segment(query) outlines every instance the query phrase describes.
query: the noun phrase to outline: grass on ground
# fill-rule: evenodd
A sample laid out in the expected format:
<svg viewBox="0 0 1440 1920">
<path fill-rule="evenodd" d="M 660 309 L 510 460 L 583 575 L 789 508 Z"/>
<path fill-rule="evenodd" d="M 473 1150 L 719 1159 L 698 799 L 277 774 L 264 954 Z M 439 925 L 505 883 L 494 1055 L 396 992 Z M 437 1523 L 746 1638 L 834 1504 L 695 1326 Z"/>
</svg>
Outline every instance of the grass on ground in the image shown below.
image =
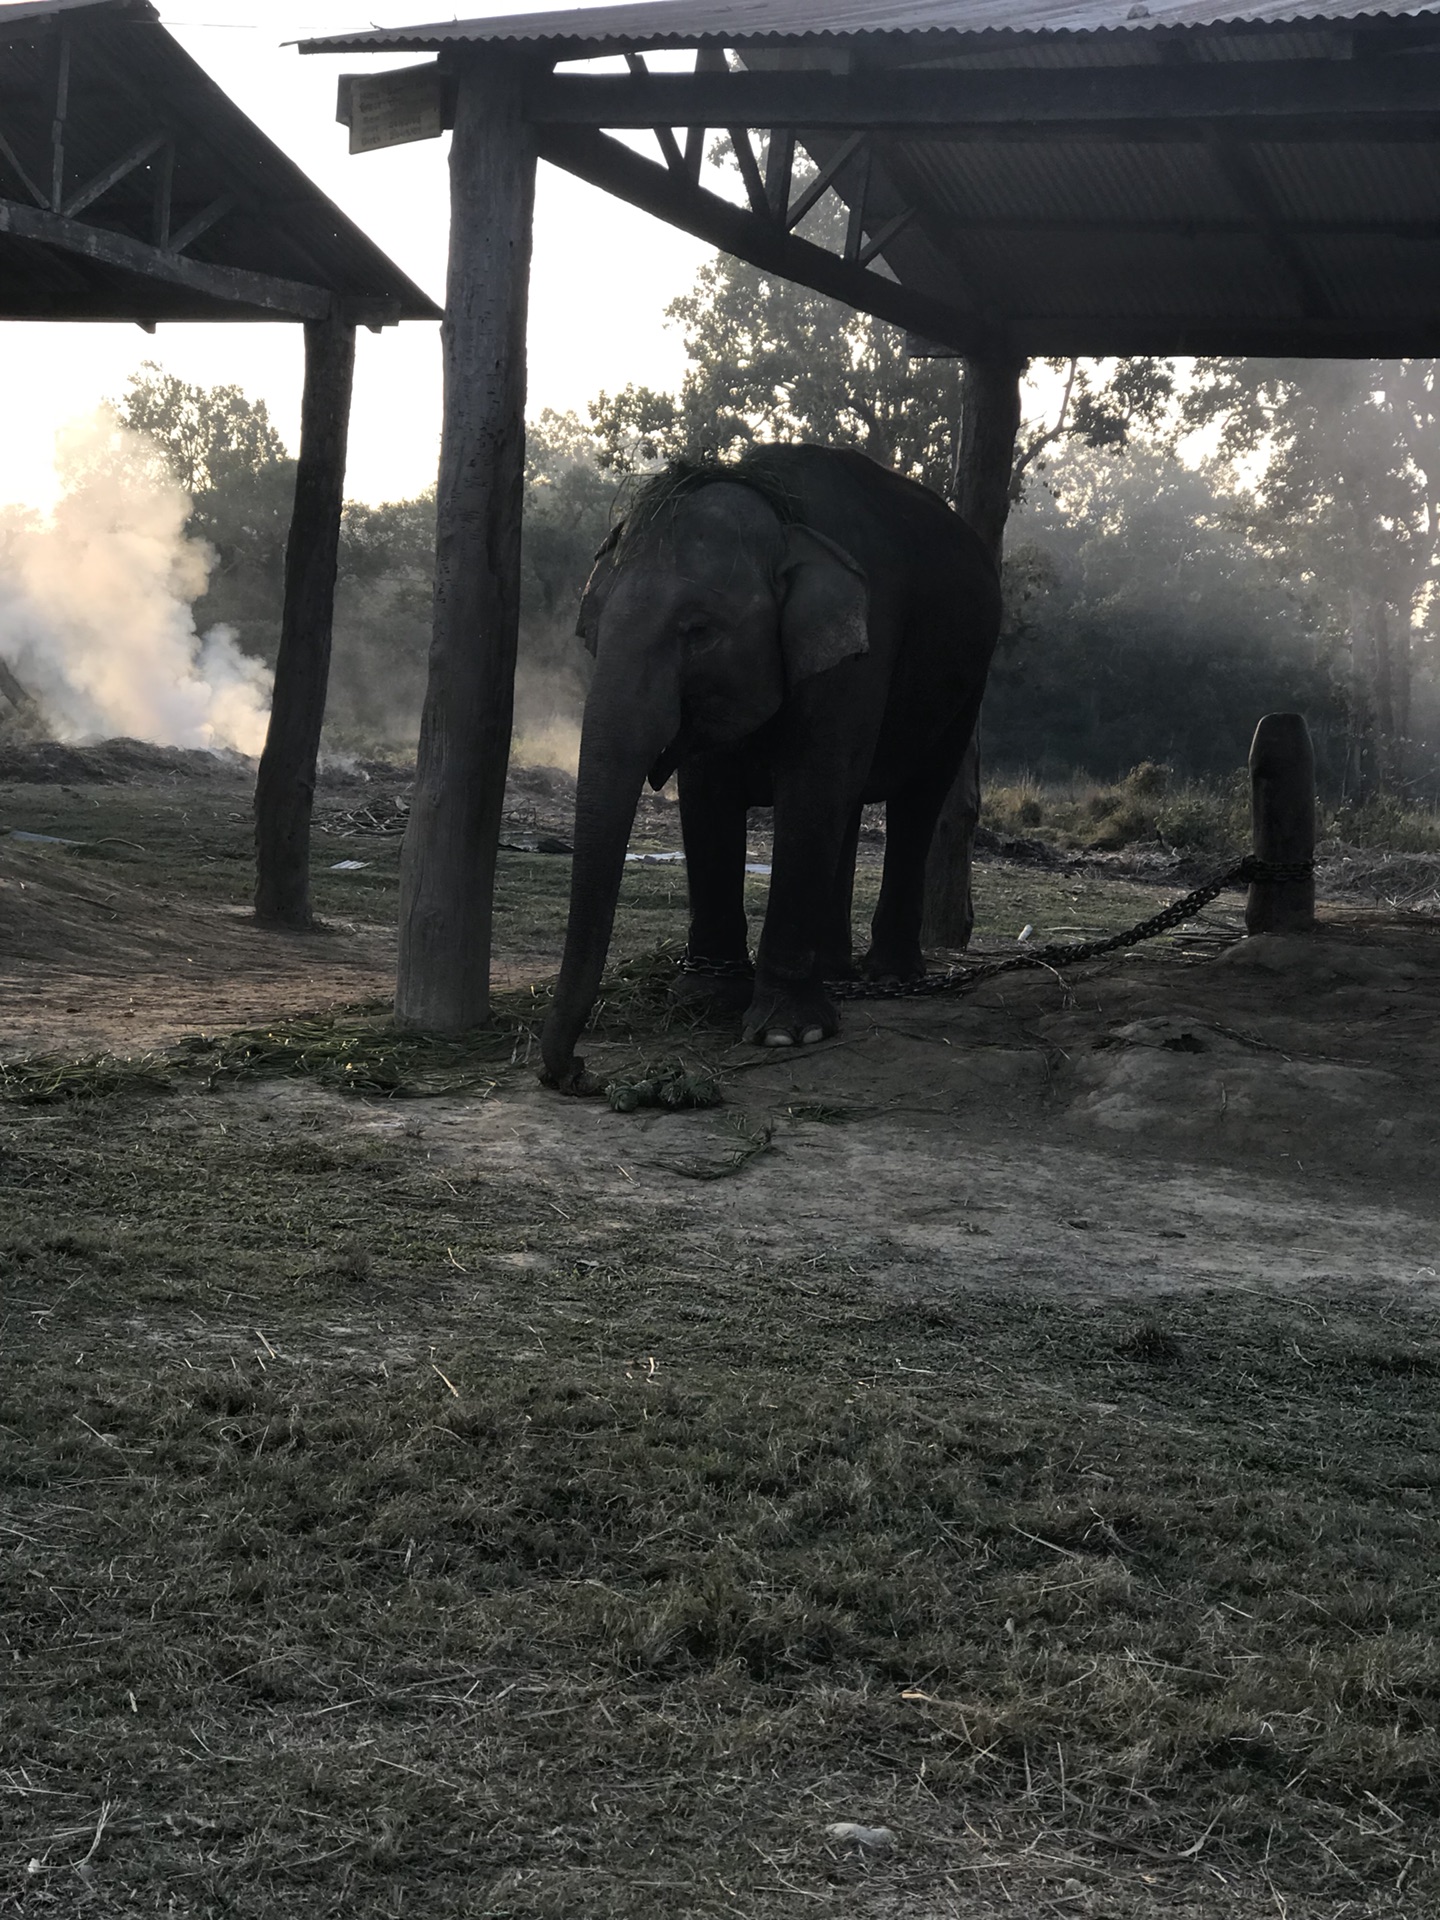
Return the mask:
<svg viewBox="0 0 1440 1920">
<path fill-rule="evenodd" d="M 542 1916 L 784 1914 L 829 1898 L 850 1913 L 891 1895 L 918 1913 L 960 1879 L 980 1895 L 1113 1915 L 1269 1882 L 1302 1912 L 1427 1911 L 1440 1896 L 1436 1538 L 1440 1354 L 1430 1323 L 1396 1315 L 1379 1345 L 1322 1302 L 1299 1308 L 1215 1293 L 1166 1304 L 1161 1321 L 1034 1296 L 888 1297 L 834 1256 L 763 1262 L 679 1188 L 667 1208 L 594 1198 L 539 1166 L 519 1179 L 429 1156 L 424 1107 L 382 1137 L 324 1090 L 247 1081 L 0 1111 L 8 1556 L 0 1765 L 6 1891 L 20 1914 L 71 1913 L 89 1885 L 111 1915 L 319 1913 Z M 835 1819 L 893 1828 L 899 1846 L 871 1860 L 825 1838 Z M 666 1151 L 683 1159 L 687 1118 L 673 1118 Z"/>
<path fill-rule="evenodd" d="M 1247 849 L 1250 841 L 1249 780 L 1243 768 L 1223 782 L 1178 780 L 1164 765 L 1145 761 L 1116 782 L 1106 783 L 1079 777 L 1064 781 L 1043 781 L 1025 773 L 998 776 L 986 785 L 982 817 L 985 825 L 1005 835 L 1043 837 L 1064 848 L 1118 851 L 1138 843 L 1159 842 L 1180 852 L 1218 856 Z M 1351 848 L 1381 849 L 1393 853 L 1440 854 L 1440 808 L 1389 796 L 1378 796 L 1363 804 L 1321 804 L 1320 838 Z"/>
<path fill-rule="evenodd" d="M 399 1060 L 378 1010 L 262 1029 L 156 1067 L 69 1089 L 85 1097 L 0 1103 L 1 1438 L 7 1547 L 0 1604 L 0 1901 L 19 1916 L 487 1915 L 522 1920 L 959 1912 L 1426 1914 L 1440 1901 L 1440 1583 L 1434 1523 L 1440 1358 L 1432 1320 L 1394 1312 L 1380 1340 L 1318 1294 L 1301 1306 L 1217 1291 L 1167 1301 L 1159 1318 L 1032 1293 L 896 1296 L 836 1256 L 761 1258 L 691 1179 L 663 1204 L 590 1192 L 542 1162 L 516 1173 L 431 1151 L 430 1105 L 387 1105 L 383 1080 L 340 1102 L 346 1066 L 387 1060 L 406 1085 L 527 1077 L 520 996 L 502 1026 L 462 1059 L 415 1040 Z M 1155 902 L 1152 889 L 982 869 L 982 926 L 1122 924 Z M 678 1172 L 756 1155 L 835 1112 L 735 1113 L 665 1118 L 662 1153 Z M 155 809 L 152 884 L 178 888 L 222 862 L 236 899 L 249 825 Z M 564 862 L 510 854 L 502 876 L 509 949 L 537 946 L 563 909 Z M 646 1056 L 701 1043 L 658 1018 L 639 962 L 618 972 L 602 1021 Z M 678 929 L 679 877 L 641 867 L 628 882 L 623 948 L 640 957 Z M 892 1828 L 897 1845 L 873 1857 L 826 1837 L 834 1820 Z"/>
</svg>

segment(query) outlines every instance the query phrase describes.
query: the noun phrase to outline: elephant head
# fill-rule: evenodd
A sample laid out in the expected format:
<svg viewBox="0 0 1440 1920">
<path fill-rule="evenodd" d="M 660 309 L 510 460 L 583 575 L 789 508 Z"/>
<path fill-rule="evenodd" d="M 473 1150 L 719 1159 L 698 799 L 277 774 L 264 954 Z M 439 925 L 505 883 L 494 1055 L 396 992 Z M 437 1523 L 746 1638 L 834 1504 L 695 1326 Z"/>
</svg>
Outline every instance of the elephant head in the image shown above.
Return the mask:
<svg viewBox="0 0 1440 1920">
<path fill-rule="evenodd" d="M 582 1071 L 572 1052 L 595 998 L 606 957 L 635 807 L 647 776 L 658 789 L 685 758 L 704 749 L 735 746 L 773 719 L 798 684 L 867 649 L 867 588 L 857 563 L 831 540 L 792 519 L 755 487 L 702 470 L 700 474 L 659 476 L 601 549 L 584 595 L 577 629 L 596 661 L 584 715 L 577 794 L 571 898 L 565 950 L 556 996 L 541 1039 L 546 1079 L 571 1090 Z"/>
</svg>

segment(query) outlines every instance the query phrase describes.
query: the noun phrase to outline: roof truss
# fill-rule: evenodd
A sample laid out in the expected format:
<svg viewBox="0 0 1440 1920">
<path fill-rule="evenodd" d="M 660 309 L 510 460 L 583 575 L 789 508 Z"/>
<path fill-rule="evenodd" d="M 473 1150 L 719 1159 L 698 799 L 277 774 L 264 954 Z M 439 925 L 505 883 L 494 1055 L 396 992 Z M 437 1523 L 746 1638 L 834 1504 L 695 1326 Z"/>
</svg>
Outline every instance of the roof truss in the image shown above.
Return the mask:
<svg viewBox="0 0 1440 1920">
<path fill-rule="evenodd" d="M 1381 43 L 1345 59 L 1210 63 L 1190 60 L 1179 38 L 1157 61 L 1136 66 L 961 69 L 863 64 L 858 53 L 836 52 L 824 68 L 774 64 L 775 56 L 702 48 L 693 73 L 651 73 L 640 54 L 627 54 L 628 74 L 599 76 L 531 66 L 525 101 L 544 158 L 758 266 L 835 297 L 956 352 L 1203 353 L 1233 351 L 1234 328 L 1199 308 L 1126 324 L 1098 314 L 1093 325 L 1059 314 L 1008 311 L 976 260 L 986 237 L 1095 234 L 1143 240 L 1144 218 L 1026 220 L 940 207 L 911 168 L 913 143 L 1070 143 L 1111 148 L 1182 144 L 1204 153 L 1240 211 L 1199 220 L 1149 222 L 1155 237 L 1254 240 L 1285 290 L 1287 312 L 1246 324 L 1252 352 L 1322 354 L 1434 352 L 1440 345 L 1440 318 L 1380 326 L 1339 313 L 1306 247 L 1324 238 L 1440 244 L 1440 220 L 1289 218 L 1274 202 L 1252 157 L 1255 145 L 1440 143 L 1440 60 L 1397 57 Z M 740 209 L 701 186 L 699 160 L 709 128 L 725 130 L 737 160 L 748 203 Z M 794 230 L 830 188 L 849 210 L 843 250 L 836 252 L 800 238 Z M 605 131 L 644 128 L 656 133 L 661 165 L 643 159 Z M 793 160 L 798 145 L 819 170 L 796 190 Z M 770 131 L 763 169 L 752 138 L 756 128 Z"/>
<path fill-rule="evenodd" d="M 541 125 L 568 124 L 616 129 L 736 125 L 924 133 L 925 138 L 951 140 L 1189 141 L 1227 135 L 1267 141 L 1354 138 L 1430 142 L 1440 137 L 1440 71 L 1431 59 L 1377 60 L 1311 61 L 970 72 L 928 68 L 868 69 L 842 73 L 808 70 L 601 75 L 537 73 L 527 93 L 527 116 Z"/>
<path fill-rule="evenodd" d="M 0 316 L 133 320 L 149 329 L 161 319 L 315 320 L 334 312 L 348 323 L 384 326 L 407 314 L 439 313 L 300 173 L 168 36 L 148 0 L 47 0 L 47 4 L 0 7 L 0 234 L 7 239 L 0 271 Z"/>
</svg>

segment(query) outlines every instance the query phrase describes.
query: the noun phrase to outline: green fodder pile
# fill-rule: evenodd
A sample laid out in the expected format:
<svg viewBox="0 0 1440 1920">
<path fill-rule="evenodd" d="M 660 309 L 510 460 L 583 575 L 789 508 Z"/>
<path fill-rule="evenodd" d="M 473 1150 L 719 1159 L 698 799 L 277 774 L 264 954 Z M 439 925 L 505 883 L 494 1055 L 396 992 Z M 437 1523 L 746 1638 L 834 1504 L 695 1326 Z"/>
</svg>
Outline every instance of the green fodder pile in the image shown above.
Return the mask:
<svg viewBox="0 0 1440 1920">
<path fill-rule="evenodd" d="M 543 1166 L 512 1176 L 431 1156 L 423 1121 L 379 1137 L 323 1090 L 237 1087 L 13 1110 L 0 1117 L 0 1275 L 9 1314 L 3 1397 L 7 1542 L 0 1761 L 3 1891 L 19 1913 L 456 1915 L 563 1916 L 1043 1912 L 1426 1913 L 1440 1896 L 1437 1842 L 1440 1350 L 1431 1321 L 1395 1313 L 1378 1340 L 1319 1297 L 1303 1310 L 1223 1291 L 1165 1303 L 1163 1320 L 1015 1295 L 895 1298 L 835 1257 L 762 1261 L 683 1185 L 670 1205 L 590 1196 Z M 870 1855 L 826 1836 L 841 1819 L 892 1830 L 895 1845 Z"/>
</svg>

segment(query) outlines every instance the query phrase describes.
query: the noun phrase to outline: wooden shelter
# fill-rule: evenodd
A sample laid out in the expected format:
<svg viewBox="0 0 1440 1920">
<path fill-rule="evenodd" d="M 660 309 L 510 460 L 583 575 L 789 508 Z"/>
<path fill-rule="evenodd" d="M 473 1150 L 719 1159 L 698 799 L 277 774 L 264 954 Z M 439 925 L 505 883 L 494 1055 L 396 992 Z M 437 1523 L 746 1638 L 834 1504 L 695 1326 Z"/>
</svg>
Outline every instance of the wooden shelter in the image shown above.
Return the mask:
<svg viewBox="0 0 1440 1920">
<path fill-rule="evenodd" d="M 1023 361 L 1036 354 L 1429 355 L 1440 349 L 1440 0 L 1406 6 L 1303 0 L 644 0 L 635 4 L 348 34 L 304 43 L 305 52 L 435 52 L 430 69 L 342 83 L 342 118 L 401 84 L 411 104 L 430 88 L 429 131 L 451 124 L 452 234 L 445 336 L 446 416 L 441 460 L 435 641 L 403 885 L 399 1017 L 448 1031 L 483 1019 L 487 1006 L 491 887 L 510 728 L 518 578 L 526 285 L 535 163 L 541 157 L 735 255 L 909 329 L 920 348 L 958 353 L 971 363 L 960 504 L 998 542 Z M 729 200 L 702 184 L 702 160 L 712 129 L 730 135 L 743 195 Z M 828 188 L 848 209 L 844 240 L 832 251 L 800 237 L 795 228 Z M 691 71 L 648 72 L 647 53 L 693 51 Z M 614 137 L 625 129 L 653 129 L 655 158 Z M 597 73 L 576 65 L 603 55 L 624 55 L 628 72 Z M 795 151 L 807 152 L 818 172 L 797 188 Z"/>
<path fill-rule="evenodd" d="M 257 786 L 257 913 L 264 919 L 297 926 L 309 923 L 308 844 L 316 758 L 325 700 L 356 326 L 440 318 L 439 309 L 251 122 L 164 29 L 148 0 L 30 0 L 0 9 L 0 319 L 134 322 L 150 332 L 161 321 L 284 321 L 304 324 L 306 366 L 295 502 L 287 546 L 284 609 L 270 725 Z"/>
</svg>

